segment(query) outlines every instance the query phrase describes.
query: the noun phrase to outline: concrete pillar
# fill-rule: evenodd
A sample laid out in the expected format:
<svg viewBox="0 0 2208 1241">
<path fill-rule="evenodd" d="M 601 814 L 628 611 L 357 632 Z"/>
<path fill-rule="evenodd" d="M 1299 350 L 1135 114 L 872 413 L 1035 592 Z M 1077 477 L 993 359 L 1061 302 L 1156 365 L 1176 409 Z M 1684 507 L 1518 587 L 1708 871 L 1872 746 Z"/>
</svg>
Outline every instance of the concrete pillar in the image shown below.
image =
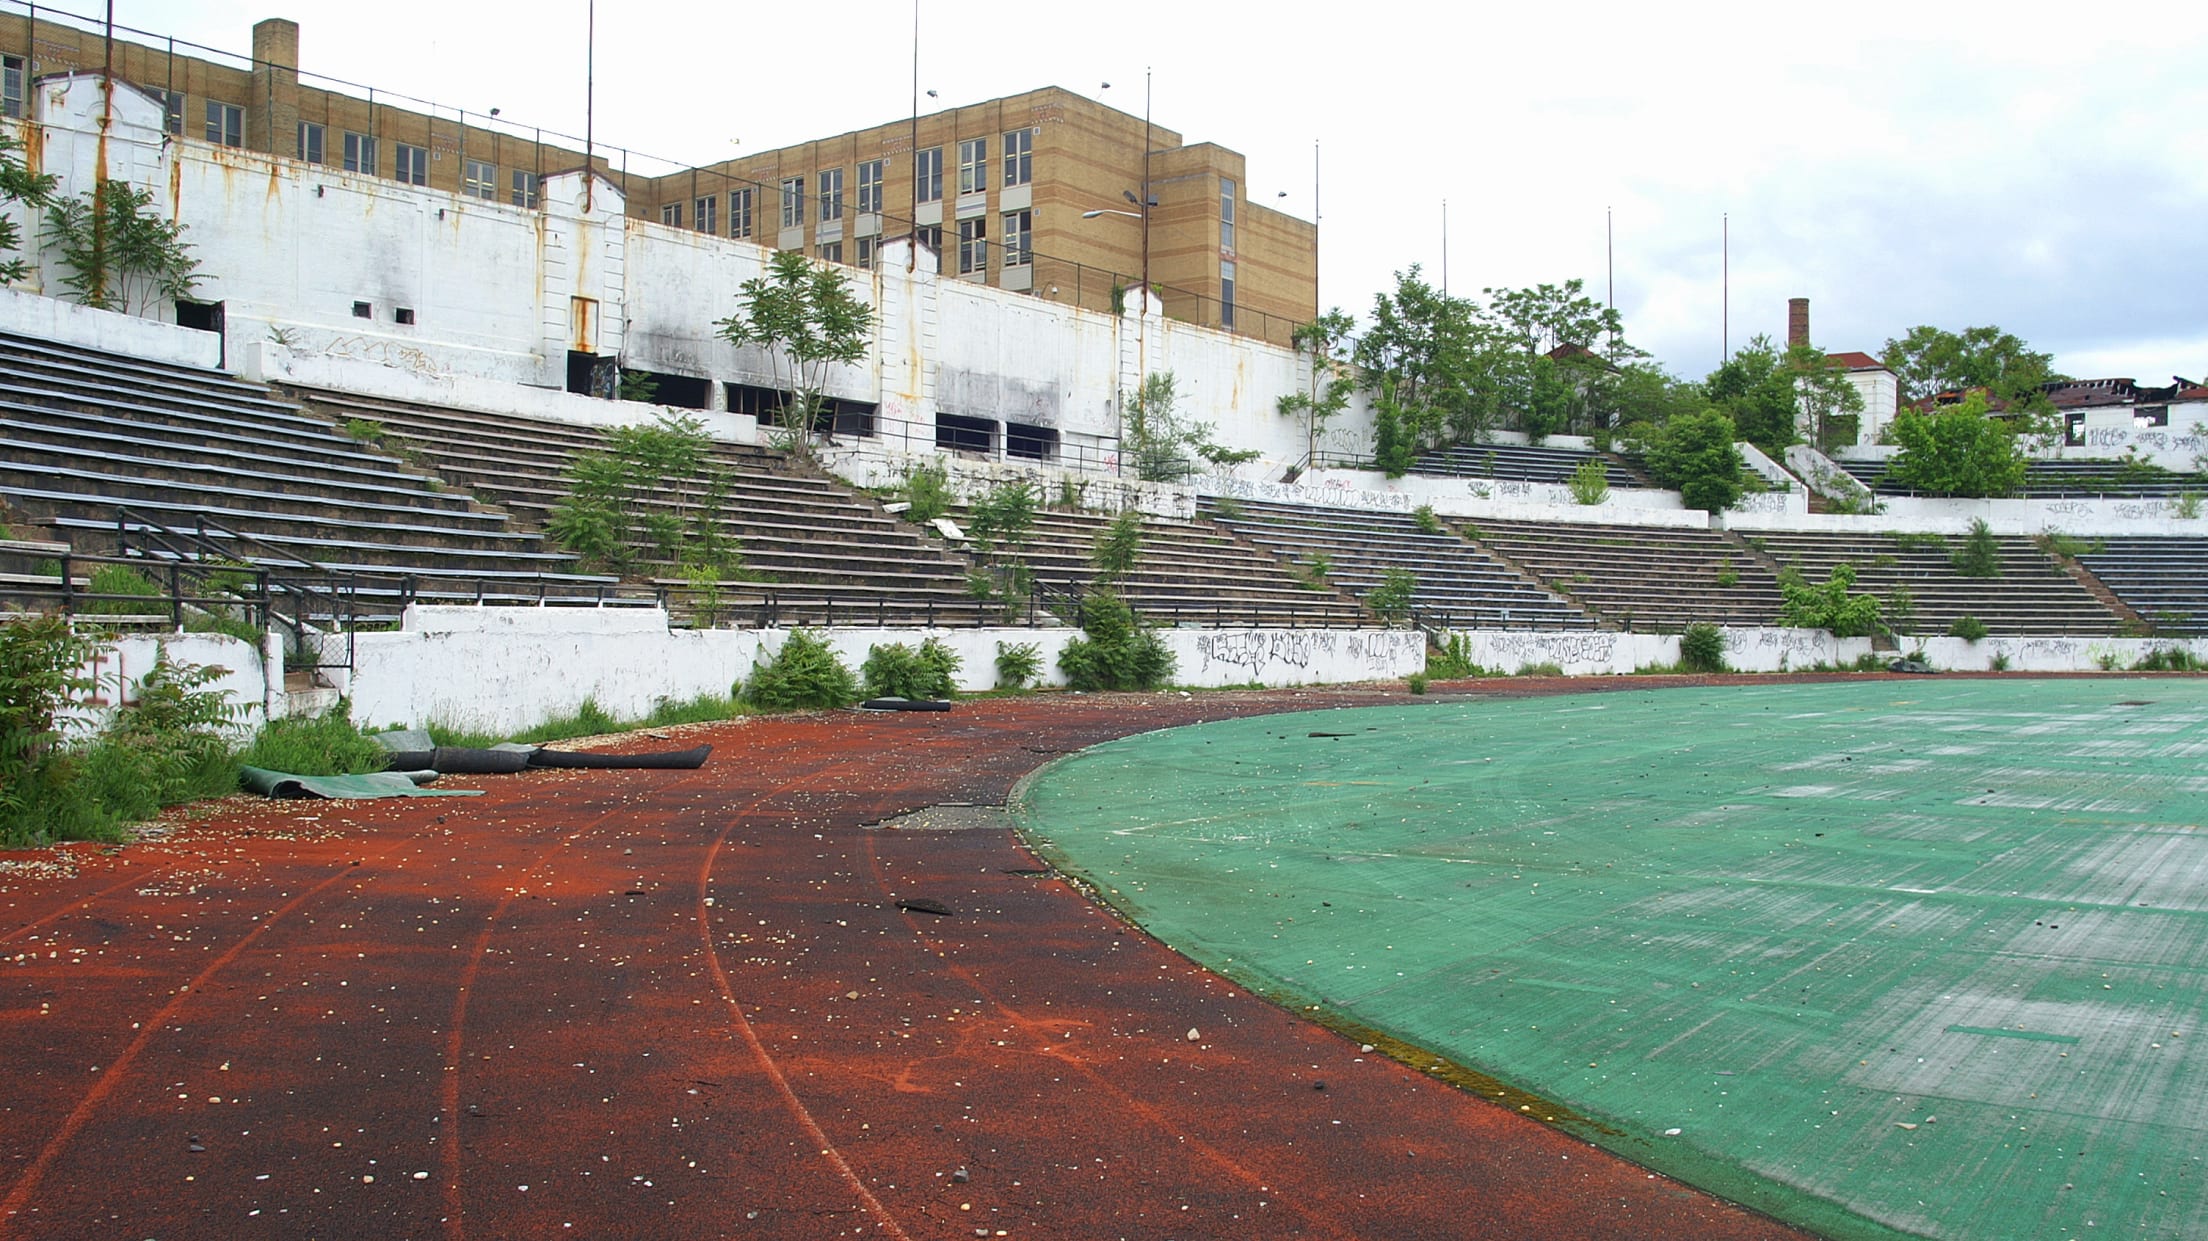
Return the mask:
<svg viewBox="0 0 2208 1241">
<path fill-rule="evenodd" d="M 253 63 L 251 97 L 247 103 L 246 147 L 257 151 L 288 157 L 297 155 L 299 23 L 288 19 L 269 18 L 253 26 Z"/>
</svg>

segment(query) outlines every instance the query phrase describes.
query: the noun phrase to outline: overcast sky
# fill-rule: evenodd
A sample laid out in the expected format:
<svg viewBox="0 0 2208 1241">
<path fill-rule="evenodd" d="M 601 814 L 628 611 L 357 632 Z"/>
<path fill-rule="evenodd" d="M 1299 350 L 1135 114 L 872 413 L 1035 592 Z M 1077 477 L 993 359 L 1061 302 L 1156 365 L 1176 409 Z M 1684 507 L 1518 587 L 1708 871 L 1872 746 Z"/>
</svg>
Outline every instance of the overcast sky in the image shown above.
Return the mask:
<svg viewBox="0 0 2208 1241">
<path fill-rule="evenodd" d="M 2208 23 L 2200 5 L 2086 4 L 1655 5 L 1598 0 L 1576 6 L 1095 0 L 1088 4 L 978 5 L 919 0 L 918 78 L 947 107 L 1054 84 L 1141 114 L 1147 66 L 1156 123 L 1246 154 L 1249 198 L 1310 217 L 1317 143 L 1322 305 L 1364 314 L 1395 271 L 1417 262 L 1441 278 L 1445 200 L 1450 291 L 1583 279 L 1597 298 L 1606 293 L 1605 211 L 1614 216 L 1615 296 L 1629 337 L 1682 377 L 1700 377 L 1718 361 L 1724 334 L 1723 219 L 1730 215 L 1730 342 L 1784 330 L 1787 297 L 1809 296 L 1818 345 L 1872 351 L 1913 325 L 1997 324 L 2045 350 L 2071 375 L 2208 379 Z M 911 111 L 915 8 L 904 3 L 651 5 L 608 0 L 597 9 L 597 139 L 693 164 L 880 123 Z M 243 53 L 255 19 L 285 15 L 302 23 L 302 69 L 574 134 L 584 127 L 585 0 L 490 4 L 391 0 L 116 0 L 117 22 Z"/>
</svg>

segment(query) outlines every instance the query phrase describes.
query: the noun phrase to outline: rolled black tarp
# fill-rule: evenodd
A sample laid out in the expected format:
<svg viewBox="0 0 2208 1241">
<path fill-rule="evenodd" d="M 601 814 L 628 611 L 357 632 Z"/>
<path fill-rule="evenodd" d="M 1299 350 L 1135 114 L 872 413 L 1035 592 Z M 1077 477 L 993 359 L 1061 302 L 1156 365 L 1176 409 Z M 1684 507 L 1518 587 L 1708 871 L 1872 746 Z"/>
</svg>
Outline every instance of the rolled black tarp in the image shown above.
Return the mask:
<svg viewBox="0 0 2208 1241">
<path fill-rule="evenodd" d="M 859 708 L 869 710 L 927 711 L 948 712 L 952 704 L 947 700 L 910 699 L 899 697 L 881 697 L 867 700 L 859 704 Z"/>
<path fill-rule="evenodd" d="M 543 768 L 604 769 L 695 769 L 702 766 L 711 752 L 710 744 L 691 749 L 628 754 L 559 751 L 547 749 L 534 750 L 528 757 L 528 766 Z"/>
</svg>

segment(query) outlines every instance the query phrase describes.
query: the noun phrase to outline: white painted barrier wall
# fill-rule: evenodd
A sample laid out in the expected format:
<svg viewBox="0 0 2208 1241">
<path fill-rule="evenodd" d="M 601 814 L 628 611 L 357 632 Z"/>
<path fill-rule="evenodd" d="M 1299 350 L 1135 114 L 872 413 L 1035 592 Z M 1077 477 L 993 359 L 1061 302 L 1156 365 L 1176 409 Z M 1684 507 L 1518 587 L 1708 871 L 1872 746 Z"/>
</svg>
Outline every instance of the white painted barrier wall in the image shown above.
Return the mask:
<svg viewBox="0 0 2208 1241">
<path fill-rule="evenodd" d="M 206 687 L 222 692 L 236 711 L 229 730 L 234 740 L 243 740 L 266 722 L 270 687 L 262 651 L 254 644 L 221 634 L 130 634 L 102 644 L 87 669 L 98 684 L 83 708 L 63 721 L 63 734 L 78 739 L 105 729 L 119 707 L 138 700 L 139 685 L 165 651 L 172 664 L 220 668 L 225 673 Z"/>
<path fill-rule="evenodd" d="M 409 609 L 400 632 L 358 634 L 354 667 L 346 685 L 353 700 L 353 719 L 366 727 L 436 723 L 479 731 L 515 732 L 578 707 L 588 698 L 616 717 L 641 718 L 661 702 L 729 692 L 761 661 L 775 657 L 790 631 L 669 630 L 665 613 L 656 609 L 414 607 Z M 1423 635 L 1403 630 L 1160 629 L 1159 636 L 1176 655 L 1175 685 L 1212 687 L 1242 685 L 1291 686 L 1397 679 L 1424 668 Z M 963 693 L 994 689 L 999 644 L 1034 644 L 1043 663 L 1043 685 L 1064 685 L 1056 658 L 1078 631 L 1062 628 L 825 630 L 828 645 L 856 673 L 874 645 L 898 641 L 914 648 L 933 637 L 960 656 L 957 686 Z"/>
<path fill-rule="evenodd" d="M 1484 668 L 1514 675 L 1528 668 L 1553 665 L 1569 676 L 1622 675 L 1649 668 L 1669 668 L 1679 661 L 1679 636 L 1592 630 L 1575 631 L 1476 630 L 1462 633 L 1467 659 Z M 1744 672 L 1798 671 L 1817 666 L 1843 666 L 1871 651 L 1870 639 L 1837 639 L 1823 630 L 1723 627 L 1727 668 Z"/>
<path fill-rule="evenodd" d="M 86 348 L 114 352 L 184 366 L 215 370 L 222 364 L 222 338 L 215 334 L 112 311 L 94 309 L 0 285 L 0 330 Z M 36 236 L 37 225 L 33 222 L 31 235 Z"/>
</svg>

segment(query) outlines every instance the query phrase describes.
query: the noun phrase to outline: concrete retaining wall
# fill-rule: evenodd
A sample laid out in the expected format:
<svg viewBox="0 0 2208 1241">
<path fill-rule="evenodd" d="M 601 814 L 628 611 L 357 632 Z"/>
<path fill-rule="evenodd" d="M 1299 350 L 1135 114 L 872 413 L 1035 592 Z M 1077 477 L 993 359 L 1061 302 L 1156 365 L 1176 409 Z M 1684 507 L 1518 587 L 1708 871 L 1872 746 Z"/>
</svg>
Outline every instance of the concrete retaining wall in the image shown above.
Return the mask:
<svg viewBox="0 0 2208 1241">
<path fill-rule="evenodd" d="M 251 643 L 222 634 L 131 634 L 101 645 L 87 669 L 98 684 L 84 708 L 63 720 L 64 735 L 82 739 L 106 728 L 118 708 L 138 700 L 140 684 L 165 649 L 172 663 L 225 669 L 224 675 L 207 686 L 224 693 L 235 713 L 228 732 L 240 742 L 260 728 L 269 716 L 270 688 L 263 651 Z"/>
</svg>

